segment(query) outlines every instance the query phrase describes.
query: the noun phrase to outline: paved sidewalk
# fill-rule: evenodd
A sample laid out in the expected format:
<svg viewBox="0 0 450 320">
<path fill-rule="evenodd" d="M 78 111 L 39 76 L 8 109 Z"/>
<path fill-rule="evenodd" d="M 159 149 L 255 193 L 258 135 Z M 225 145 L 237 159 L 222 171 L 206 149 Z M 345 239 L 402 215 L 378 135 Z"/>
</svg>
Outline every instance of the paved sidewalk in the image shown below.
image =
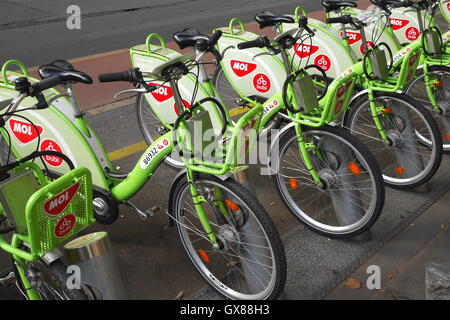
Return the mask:
<svg viewBox="0 0 450 320">
<path fill-rule="evenodd" d="M 351 274 L 348 276 L 347 280 L 330 292 L 324 299 L 351 299 L 359 300 L 363 299 L 394 300 L 425 299 L 425 271 L 427 263 L 435 263 L 450 266 L 450 191 L 431 206 L 386 245 Z M 381 271 L 381 289 L 368 290 L 366 283 L 368 276 L 366 268 L 371 265 L 379 266 Z M 359 290 L 346 285 L 351 282 L 362 285 Z M 348 279 L 356 279 L 349 282 Z"/>
</svg>

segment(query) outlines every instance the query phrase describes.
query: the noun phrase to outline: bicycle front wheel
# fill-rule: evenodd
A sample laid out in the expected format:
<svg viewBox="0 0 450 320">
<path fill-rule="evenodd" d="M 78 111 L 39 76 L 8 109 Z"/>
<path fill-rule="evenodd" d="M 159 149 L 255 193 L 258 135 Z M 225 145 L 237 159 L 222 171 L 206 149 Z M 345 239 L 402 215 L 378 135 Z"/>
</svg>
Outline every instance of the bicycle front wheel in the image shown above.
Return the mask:
<svg viewBox="0 0 450 320">
<path fill-rule="evenodd" d="M 281 137 L 279 144 L 279 152 L 272 155 L 271 169 L 275 172 L 272 176 L 279 194 L 283 202 L 293 215 L 307 227 L 320 234 L 332 238 L 349 238 L 357 235 L 369 229 L 378 218 L 382 210 L 384 202 L 384 187 L 381 173 L 375 160 L 364 145 L 343 129 L 327 126 L 317 128 L 305 127 L 301 138 L 306 143 L 311 165 L 307 166 L 300 151 L 299 139 L 293 127 Z M 313 169 L 320 179 L 320 183 L 316 182 L 310 174 Z"/>
<path fill-rule="evenodd" d="M 446 66 L 430 66 L 429 69 L 430 84 L 433 95 L 440 110 L 435 110 L 431 104 L 425 84 L 425 77 L 423 69 L 418 70 L 416 74 L 417 77 L 407 86 L 406 93 L 421 103 L 426 107 L 438 125 L 443 141 L 444 152 L 450 152 L 450 68 Z M 425 139 L 423 142 L 428 143 Z"/>
<path fill-rule="evenodd" d="M 190 259 L 204 279 L 216 290 L 229 299 L 249 299 L 256 300 L 277 298 L 283 289 L 286 279 L 286 260 L 284 250 L 278 234 L 266 211 L 252 194 L 235 181 L 230 179 L 224 181 L 212 175 L 198 174 L 195 180 L 196 188 L 206 201 L 203 205 L 206 217 L 210 224 L 217 239 L 217 245 L 213 246 L 203 227 L 198 214 L 194 206 L 188 181 L 184 177 L 177 185 L 171 202 L 173 205 L 169 212 L 174 220 L 183 246 Z"/>
<path fill-rule="evenodd" d="M 376 159 L 382 171 L 384 180 L 387 185 L 394 188 L 414 188 L 430 180 L 438 169 L 443 155 L 442 139 L 437 125 L 433 118 L 426 108 L 409 96 L 404 94 L 381 92 L 374 92 L 374 99 L 382 128 L 387 137 L 387 141 L 383 140 L 374 122 L 368 96 L 364 95 L 352 102 L 349 110 L 344 118 L 343 125 L 354 135 L 363 142 Z"/>
<path fill-rule="evenodd" d="M 89 298 L 83 288 L 68 288 L 68 275 L 66 272 L 66 267 L 64 263 L 58 260 L 53 262 L 49 265 L 41 260 L 28 264 L 27 276 L 28 280 L 34 289 L 35 288 L 39 295 L 41 300 L 88 300 Z M 19 281 L 19 288 L 23 295 L 27 298 L 22 281 L 17 272 L 16 271 L 16 276 Z"/>
</svg>

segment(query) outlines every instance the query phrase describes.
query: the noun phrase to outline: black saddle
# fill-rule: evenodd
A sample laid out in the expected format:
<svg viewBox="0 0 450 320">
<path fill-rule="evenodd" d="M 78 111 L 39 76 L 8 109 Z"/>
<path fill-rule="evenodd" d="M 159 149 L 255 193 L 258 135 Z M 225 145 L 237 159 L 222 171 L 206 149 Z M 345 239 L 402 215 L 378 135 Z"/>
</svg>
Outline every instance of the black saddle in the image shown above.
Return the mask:
<svg viewBox="0 0 450 320">
<path fill-rule="evenodd" d="M 178 45 L 180 49 L 183 49 L 187 47 L 191 47 L 195 46 L 198 40 L 202 40 L 209 41 L 209 37 L 206 35 L 202 34 L 196 30 L 194 29 L 188 28 L 178 32 L 173 33 L 173 38 Z"/>
<path fill-rule="evenodd" d="M 265 27 L 272 26 L 273 26 L 279 23 L 293 23 L 295 22 L 294 18 L 287 16 L 276 15 L 276 14 L 270 11 L 267 11 L 260 13 L 255 16 L 255 19 L 261 29 Z"/>
<path fill-rule="evenodd" d="M 339 1 L 333 0 L 325 0 L 321 2 L 323 3 L 322 4 L 326 11 L 326 12 L 330 12 L 341 8 L 348 7 L 357 7 L 357 4 L 354 2 Z"/>
<path fill-rule="evenodd" d="M 42 80 L 54 76 L 59 76 L 63 83 L 72 82 L 77 82 L 87 84 L 92 84 L 93 82 L 91 77 L 85 73 L 81 71 L 75 70 L 73 66 L 68 62 L 64 60 L 56 60 L 49 64 L 45 65 L 39 67 L 38 72 Z"/>
</svg>

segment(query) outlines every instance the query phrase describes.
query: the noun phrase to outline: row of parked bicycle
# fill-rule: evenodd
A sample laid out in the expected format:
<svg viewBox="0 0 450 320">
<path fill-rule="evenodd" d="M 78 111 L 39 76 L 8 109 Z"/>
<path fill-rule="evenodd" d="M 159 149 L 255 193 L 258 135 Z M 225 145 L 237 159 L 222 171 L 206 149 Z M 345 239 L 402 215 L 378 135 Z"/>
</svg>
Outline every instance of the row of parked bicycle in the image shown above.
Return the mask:
<svg viewBox="0 0 450 320">
<path fill-rule="evenodd" d="M 206 282 L 225 297 L 233 299 L 275 299 L 282 292 L 286 279 L 286 257 L 278 232 L 266 211 L 255 196 L 231 177 L 248 168 L 246 158 L 262 136 L 269 136 L 271 141 L 267 166 L 284 205 L 308 228 L 329 238 L 351 238 L 367 230 L 376 222 L 384 207 L 385 185 L 395 188 L 413 188 L 428 182 L 438 170 L 444 152 L 450 149 L 450 111 L 447 79 L 449 74 L 448 33 L 442 34 L 434 15 L 440 11 L 445 19 L 450 19 L 450 8 L 445 1 L 427 0 L 412 1 L 372 0 L 373 6 L 366 10 L 358 10 L 355 2 L 324 1 L 323 5 L 327 14 L 326 24 L 308 17 L 300 6 L 293 15 L 278 15 L 266 11 L 256 15 L 255 19 L 260 28 L 272 27 L 278 34 L 272 39 L 246 31 L 241 19 L 233 18 L 227 28 L 217 28 L 210 37 L 192 29 L 175 32 L 173 38 L 181 49 L 192 48 L 193 54 L 181 54 L 166 47 L 165 40 L 157 34 L 150 34 L 145 43 L 129 49 L 133 68 L 123 72 L 99 75 L 100 82 L 124 81 L 132 83 L 134 88 L 116 94 L 137 93 L 136 110 L 140 129 L 149 146 L 129 173 L 116 172 L 94 130 L 84 118 L 72 88 L 75 83 L 92 84 L 91 77 L 62 59 L 39 67 L 40 81 L 29 76 L 27 68 L 15 59 L 3 64 L 0 86 L 2 141 L 0 198 L 3 209 L 0 247 L 14 257 L 13 266 L 0 275 L 2 285 L 16 284 L 25 297 L 31 299 L 85 299 L 94 297 L 87 288 L 69 289 L 63 279 L 67 278 L 56 248 L 92 223 L 111 224 L 118 218 L 120 204 L 126 204 L 144 219 L 151 217 L 157 209 L 141 210 L 129 201 L 147 182 L 162 162 L 181 170 L 170 187 L 167 214 L 172 225 L 176 227 L 186 253 Z M 212 79 L 207 72 L 208 63 L 216 67 Z M 9 71 L 11 66 L 19 67 L 21 71 Z"/>
</svg>

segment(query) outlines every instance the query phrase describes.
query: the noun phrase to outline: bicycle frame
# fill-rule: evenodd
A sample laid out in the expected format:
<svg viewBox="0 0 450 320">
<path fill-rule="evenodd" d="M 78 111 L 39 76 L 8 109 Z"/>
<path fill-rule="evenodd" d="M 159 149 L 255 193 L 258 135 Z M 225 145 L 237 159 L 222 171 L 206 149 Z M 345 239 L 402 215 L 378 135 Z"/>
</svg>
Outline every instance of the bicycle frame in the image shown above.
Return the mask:
<svg viewBox="0 0 450 320">
<path fill-rule="evenodd" d="M 41 128 L 41 146 L 49 136 L 53 139 L 54 145 L 63 145 L 59 150 L 67 154 L 72 160 L 75 166 L 83 165 L 91 171 L 93 177 L 97 177 L 97 186 L 110 194 L 119 203 L 125 202 L 140 190 L 151 177 L 153 173 L 164 160 L 174 149 L 171 132 L 166 133 L 154 142 L 143 154 L 133 169 L 124 180 L 119 182 L 106 176 L 102 163 L 110 163 L 106 153 L 99 143 L 98 147 L 103 151 L 103 159 L 98 159 L 92 147 L 86 140 L 80 129 L 72 123 L 66 115 L 73 107 L 66 104 L 64 113 L 57 109 L 53 97 L 60 97 L 59 93 L 53 89 L 45 91 L 46 97 L 53 105 L 44 110 L 34 111 L 28 110 L 20 113 L 32 120 L 35 125 Z M 29 77 L 25 67 L 16 61 L 13 62 L 21 67 L 23 74 L 14 73 L 3 71 L 3 79 L 7 81 L 0 86 L 0 98 L 3 99 L 15 96 L 17 93 L 9 82 L 7 76 L 14 78 L 21 76 L 26 76 L 33 81 L 37 80 Z M 35 139 L 24 144 L 18 139 L 22 137 L 14 135 L 14 124 L 6 127 L 12 138 L 12 150 L 17 158 L 23 157 L 28 150 L 32 151 L 36 148 Z M 194 203 L 200 203 L 196 208 L 203 225 L 212 243 L 217 242 L 201 205 L 201 200 L 195 188 L 191 188 Z M 205 169 L 200 170 L 191 165 L 187 165 L 187 177 L 190 182 L 194 182 L 194 171 L 216 174 L 225 174 L 233 168 L 233 164 L 229 161 L 221 170 Z M 32 98 L 25 98 L 18 109 L 30 107 L 35 103 Z M 66 165 L 52 166 L 47 163 L 51 169 L 57 168 L 59 173 L 63 173 L 68 170 Z M 86 127 L 90 129 L 91 136 L 96 137 L 93 131 L 81 116 L 78 122 L 84 123 Z M 34 134 L 33 130 L 26 131 L 24 126 L 24 133 Z M 15 120 L 14 116 L 7 120 L 9 124 Z M 18 244 L 20 239 L 16 238 L 14 243 Z M 46 122 L 49 118 L 54 120 L 50 123 Z M 2 134 L 6 137 L 4 130 Z M 45 113 L 45 118 L 41 113 Z"/>
</svg>

